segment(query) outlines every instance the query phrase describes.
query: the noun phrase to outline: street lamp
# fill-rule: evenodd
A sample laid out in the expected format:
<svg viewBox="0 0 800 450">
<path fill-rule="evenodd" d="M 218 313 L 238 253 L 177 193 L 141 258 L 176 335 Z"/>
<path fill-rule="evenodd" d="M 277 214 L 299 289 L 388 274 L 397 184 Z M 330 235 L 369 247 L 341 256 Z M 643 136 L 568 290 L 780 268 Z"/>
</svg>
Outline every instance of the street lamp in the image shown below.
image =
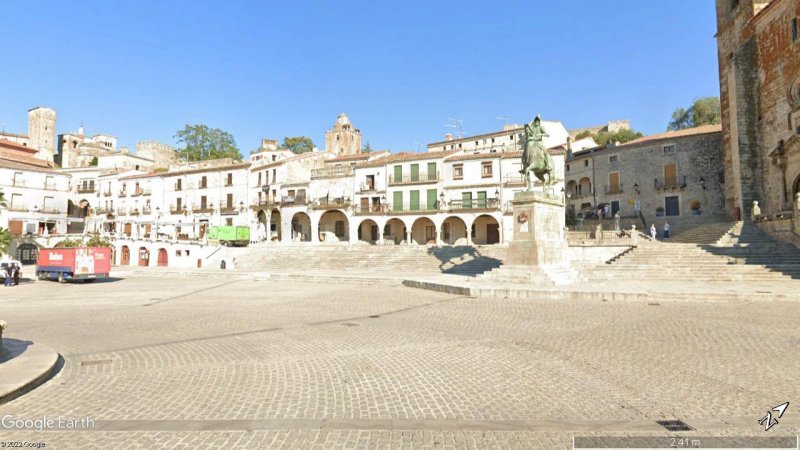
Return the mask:
<svg viewBox="0 0 800 450">
<path fill-rule="evenodd" d="M 699 182 L 702 189 L 703 190 L 705 191 L 706 189 L 704 177 L 701 176 Z"/>
<path fill-rule="evenodd" d="M 638 183 L 635 183 L 633 186 L 633 187 L 637 194 L 638 195 L 640 194 L 639 187 Z"/>
</svg>

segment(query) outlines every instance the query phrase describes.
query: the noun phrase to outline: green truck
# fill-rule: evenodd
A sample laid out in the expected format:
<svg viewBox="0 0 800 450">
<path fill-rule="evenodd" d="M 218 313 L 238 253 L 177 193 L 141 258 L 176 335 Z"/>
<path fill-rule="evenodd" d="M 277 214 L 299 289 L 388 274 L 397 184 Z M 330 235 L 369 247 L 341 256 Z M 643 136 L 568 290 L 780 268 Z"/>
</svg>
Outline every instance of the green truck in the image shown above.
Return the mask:
<svg viewBox="0 0 800 450">
<path fill-rule="evenodd" d="M 247 246 L 250 241 L 250 231 L 249 227 L 233 226 L 211 226 L 208 232 L 209 243 L 218 243 L 225 246 Z"/>
</svg>

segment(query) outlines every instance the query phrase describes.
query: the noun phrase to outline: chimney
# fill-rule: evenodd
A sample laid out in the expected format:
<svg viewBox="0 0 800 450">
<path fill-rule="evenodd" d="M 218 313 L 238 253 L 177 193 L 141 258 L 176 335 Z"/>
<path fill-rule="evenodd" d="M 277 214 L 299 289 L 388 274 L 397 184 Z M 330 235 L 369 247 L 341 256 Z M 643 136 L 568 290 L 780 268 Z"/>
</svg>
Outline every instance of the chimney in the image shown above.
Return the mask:
<svg viewBox="0 0 800 450">
<path fill-rule="evenodd" d="M 446 133 L 445 136 L 445 141 L 451 141 L 453 140 L 452 135 L 451 133 Z"/>
</svg>

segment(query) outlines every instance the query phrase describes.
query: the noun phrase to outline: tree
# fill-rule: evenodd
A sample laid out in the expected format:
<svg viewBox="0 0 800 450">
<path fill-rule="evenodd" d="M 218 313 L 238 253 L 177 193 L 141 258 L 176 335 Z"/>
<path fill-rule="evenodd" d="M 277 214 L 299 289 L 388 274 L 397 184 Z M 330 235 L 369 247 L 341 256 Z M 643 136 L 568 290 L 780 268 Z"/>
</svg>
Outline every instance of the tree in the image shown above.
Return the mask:
<svg viewBox="0 0 800 450">
<path fill-rule="evenodd" d="M 93 235 L 83 244 L 87 247 L 105 247 L 112 248 L 113 244 L 108 240 L 97 235 Z"/>
<path fill-rule="evenodd" d="M 629 129 L 623 129 L 613 133 L 607 132 L 602 132 L 595 135 L 593 137 L 596 143 L 601 146 L 606 145 L 610 142 L 624 143 L 643 137 L 643 133 Z"/>
<path fill-rule="evenodd" d="M 95 156 L 90 160 L 89 165 L 90 166 L 96 167 L 98 164 L 98 158 Z"/>
<path fill-rule="evenodd" d="M 590 130 L 586 130 L 580 133 L 575 136 L 575 140 L 578 140 L 593 136 L 592 135 L 592 133 Z"/>
<path fill-rule="evenodd" d="M 214 128 L 212 129 L 205 125 L 187 125 L 183 129 L 178 131 L 175 136 L 179 144 L 184 144 L 183 148 L 179 149 L 178 153 L 180 157 L 187 161 L 198 161 L 212 159 L 227 158 L 231 158 L 237 161 L 242 161 L 242 156 L 237 147 L 233 136 L 229 133 L 220 129 Z"/>
<path fill-rule="evenodd" d="M 371 153 L 373 150 L 369 142 L 367 142 L 362 148 L 362 153 Z"/>
<path fill-rule="evenodd" d="M 11 238 L 9 230 L 4 228 L 0 227 L 0 255 L 7 254 L 10 248 L 11 242 Z"/>
<path fill-rule="evenodd" d="M 692 106 L 687 109 L 680 107 L 675 110 L 672 115 L 672 120 L 669 122 L 667 130 L 673 131 L 707 125 L 719 124 L 721 121 L 721 107 L 719 97 L 706 97 L 697 99 L 693 102 Z"/>
<path fill-rule="evenodd" d="M 296 154 L 306 153 L 312 151 L 314 147 L 314 143 L 310 138 L 303 136 L 296 137 L 285 137 L 281 146 L 291 151 Z"/>
</svg>

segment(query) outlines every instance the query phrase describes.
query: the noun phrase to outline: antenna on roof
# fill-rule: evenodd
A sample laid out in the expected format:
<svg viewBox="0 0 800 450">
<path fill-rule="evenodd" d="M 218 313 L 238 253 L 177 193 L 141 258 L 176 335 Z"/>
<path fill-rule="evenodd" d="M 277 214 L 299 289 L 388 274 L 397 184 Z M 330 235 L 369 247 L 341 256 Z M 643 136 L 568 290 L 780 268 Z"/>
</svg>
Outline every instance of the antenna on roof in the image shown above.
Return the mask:
<svg viewBox="0 0 800 450">
<path fill-rule="evenodd" d="M 413 144 L 415 144 L 417 146 L 417 150 L 415 151 L 420 152 L 421 147 L 421 143 L 417 142 L 418 141 L 414 141 Z"/>
<path fill-rule="evenodd" d="M 444 125 L 444 126 L 452 128 L 457 128 L 459 131 L 457 138 L 461 138 L 463 134 L 463 119 L 459 119 L 449 118 L 450 123 Z"/>
<path fill-rule="evenodd" d="M 500 120 L 504 120 L 505 121 L 505 125 L 508 125 L 509 117 L 505 116 L 496 116 L 496 119 Z"/>
</svg>

